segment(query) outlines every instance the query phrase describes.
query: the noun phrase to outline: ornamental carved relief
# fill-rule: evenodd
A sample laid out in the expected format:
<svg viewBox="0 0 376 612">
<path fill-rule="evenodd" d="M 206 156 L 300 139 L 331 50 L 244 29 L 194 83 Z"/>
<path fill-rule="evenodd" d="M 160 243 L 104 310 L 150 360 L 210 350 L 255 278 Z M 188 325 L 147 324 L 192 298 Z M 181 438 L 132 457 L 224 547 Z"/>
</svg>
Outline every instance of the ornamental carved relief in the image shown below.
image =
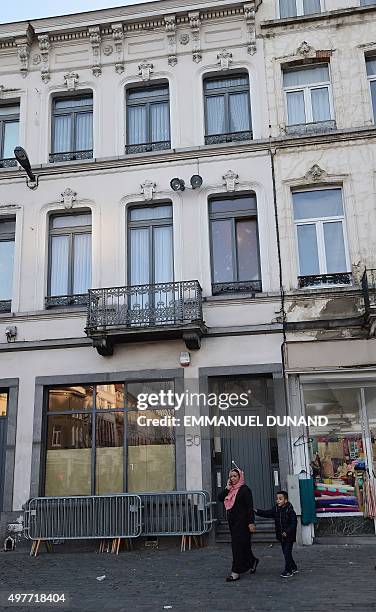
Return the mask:
<svg viewBox="0 0 376 612">
<path fill-rule="evenodd" d="M 138 67 L 139 69 L 139 74 L 142 78 L 143 81 L 149 81 L 151 77 L 151 73 L 153 72 L 154 67 L 153 63 L 152 63 L 145 60 L 144 61 L 140 63 Z"/>
<path fill-rule="evenodd" d="M 76 200 L 77 193 L 73 190 L 71 188 L 67 187 L 61 194 L 61 201 L 66 209 L 71 209 L 73 206 L 73 204 Z"/>
<path fill-rule="evenodd" d="M 97 77 L 102 73 L 101 60 L 100 54 L 101 54 L 100 48 L 101 42 L 100 26 L 94 26 L 88 28 L 89 38 L 92 49 L 92 58 L 93 56 L 92 71 L 93 75 Z"/>
<path fill-rule="evenodd" d="M 321 179 L 327 175 L 326 171 L 321 168 L 318 164 L 314 164 L 309 170 L 306 174 L 304 178 L 311 181 L 317 181 Z"/>
<path fill-rule="evenodd" d="M 141 184 L 141 188 L 143 196 L 145 201 L 150 201 L 154 198 L 153 197 L 156 187 L 156 183 L 150 180 L 146 180 Z"/>
<path fill-rule="evenodd" d="M 233 192 L 236 190 L 236 186 L 239 182 L 239 175 L 230 169 L 229 172 L 228 170 L 224 176 L 223 174 L 223 184 L 225 185 L 227 192 Z"/>
<path fill-rule="evenodd" d="M 233 60 L 232 58 L 233 58 L 232 52 L 229 51 L 225 49 L 221 51 L 221 52 L 217 54 L 217 62 L 220 66 L 221 70 L 228 70 Z"/>
<path fill-rule="evenodd" d="M 177 54 L 176 31 L 176 20 L 175 16 L 167 16 L 164 18 L 165 24 L 165 28 L 167 37 L 168 57 L 168 64 L 172 67 L 176 65 L 178 61 Z"/>
<path fill-rule="evenodd" d="M 50 79 L 49 54 L 51 46 L 48 34 L 38 35 L 38 41 L 40 53 L 41 63 L 41 77 L 43 82 L 47 83 Z"/>
<path fill-rule="evenodd" d="M 65 73 L 64 78 L 65 84 L 69 92 L 70 91 L 74 91 L 76 88 L 78 83 L 79 75 L 75 72 L 70 72 L 66 74 Z"/>
<path fill-rule="evenodd" d="M 123 26 L 121 23 L 111 24 L 113 42 L 114 40 L 116 58 L 115 65 L 115 72 L 120 75 L 125 70 L 124 59 L 124 42 L 125 36 Z"/>
<path fill-rule="evenodd" d="M 188 14 L 191 30 L 193 43 L 192 50 L 192 58 L 194 62 L 199 63 L 202 61 L 202 57 L 200 35 L 200 30 L 201 26 L 200 13 L 198 12 L 193 12 Z"/>
</svg>

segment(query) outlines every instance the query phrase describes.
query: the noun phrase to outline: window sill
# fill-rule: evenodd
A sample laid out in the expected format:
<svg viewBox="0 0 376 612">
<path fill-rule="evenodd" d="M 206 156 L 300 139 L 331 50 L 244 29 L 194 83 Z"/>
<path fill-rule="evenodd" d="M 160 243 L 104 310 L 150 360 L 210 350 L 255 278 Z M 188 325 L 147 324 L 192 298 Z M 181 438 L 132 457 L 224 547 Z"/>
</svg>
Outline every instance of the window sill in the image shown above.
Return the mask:
<svg viewBox="0 0 376 612">
<path fill-rule="evenodd" d="M 237 301 L 242 300 L 247 301 L 252 300 L 261 301 L 267 299 L 280 299 L 280 294 L 278 291 L 272 292 L 246 292 L 230 293 L 218 295 L 210 295 L 203 297 L 203 303 L 213 303 L 227 301 Z"/>
</svg>

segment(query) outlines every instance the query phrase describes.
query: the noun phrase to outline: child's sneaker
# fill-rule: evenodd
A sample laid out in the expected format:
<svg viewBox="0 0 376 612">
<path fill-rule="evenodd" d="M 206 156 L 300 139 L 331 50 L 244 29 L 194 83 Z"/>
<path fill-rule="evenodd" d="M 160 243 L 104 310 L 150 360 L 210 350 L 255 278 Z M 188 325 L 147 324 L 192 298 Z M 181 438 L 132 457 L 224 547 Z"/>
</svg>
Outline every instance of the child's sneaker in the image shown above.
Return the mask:
<svg viewBox="0 0 376 612">
<path fill-rule="evenodd" d="M 300 573 L 298 572 L 300 571 L 296 568 L 297 569 L 293 569 L 292 572 L 294 574 Z"/>
<path fill-rule="evenodd" d="M 281 573 L 281 577 L 285 578 L 292 577 L 294 573 L 285 571 Z"/>
</svg>

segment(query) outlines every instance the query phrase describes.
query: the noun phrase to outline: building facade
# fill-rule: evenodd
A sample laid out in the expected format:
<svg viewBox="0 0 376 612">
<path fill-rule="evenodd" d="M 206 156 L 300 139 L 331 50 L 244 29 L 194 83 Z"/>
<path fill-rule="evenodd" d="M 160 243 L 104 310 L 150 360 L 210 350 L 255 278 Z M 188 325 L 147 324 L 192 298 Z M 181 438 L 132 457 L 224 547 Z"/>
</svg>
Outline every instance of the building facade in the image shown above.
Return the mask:
<svg viewBox="0 0 376 612">
<path fill-rule="evenodd" d="M 289 474 L 309 473 L 317 453 L 328 468 L 318 481 L 338 476 L 339 459 L 360 460 L 372 469 L 375 430 L 373 308 L 375 241 L 372 231 L 375 214 L 374 113 L 376 73 L 372 38 L 376 7 L 343 2 L 281 2 L 195 1 L 187 10 L 180 2 L 159 2 L 0 26 L 0 411 L 0 495 L 3 526 L 31 495 L 67 495 L 204 488 L 216 496 L 233 461 L 246 466 L 258 506 L 271 504 L 275 490 L 287 484 Z M 346 414 L 347 431 L 308 431 L 304 428 L 219 428 L 170 425 L 142 427 L 137 423 L 139 394 L 162 391 L 248 395 L 240 414 L 249 417 L 316 415 L 324 406 L 334 424 Z M 209 406 L 202 400 L 195 405 L 186 401 L 175 416 L 232 415 L 231 406 Z M 18 144 L 27 151 L 36 180 L 26 179 L 12 152 Z M 174 413 L 162 404 L 148 406 L 144 416 L 159 420 Z M 354 524 L 364 516 L 360 502 L 351 514 Z M 303 527 L 303 542 L 312 543 L 313 527 Z M 341 457 L 334 454 L 334 440 L 346 450 Z"/>
</svg>

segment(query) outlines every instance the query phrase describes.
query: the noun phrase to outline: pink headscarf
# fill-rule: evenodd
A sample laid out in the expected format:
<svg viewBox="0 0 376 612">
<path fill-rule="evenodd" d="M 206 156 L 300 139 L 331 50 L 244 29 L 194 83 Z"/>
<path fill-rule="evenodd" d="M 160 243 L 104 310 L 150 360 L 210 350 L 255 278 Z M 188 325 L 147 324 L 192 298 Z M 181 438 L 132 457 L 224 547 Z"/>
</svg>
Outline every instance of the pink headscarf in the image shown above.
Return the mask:
<svg viewBox="0 0 376 612">
<path fill-rule="evenodd" d="M 238 470 L 240 473 L 240 478 L 237 484 L 235 485 L 231 485 L 231 486 L 227 495 L 224 500 L 224 505 L 226 509 L 226 510 L 230 510 L 233 506 L 234 505 L 237 494 L 241 486 L 245 484 L 244 473 L 242 470 Z M 230 470 L 229 475 L 229 477 L 232 471 L 237 471 L 232 469 L 233 470 Z"/>
</svg>

